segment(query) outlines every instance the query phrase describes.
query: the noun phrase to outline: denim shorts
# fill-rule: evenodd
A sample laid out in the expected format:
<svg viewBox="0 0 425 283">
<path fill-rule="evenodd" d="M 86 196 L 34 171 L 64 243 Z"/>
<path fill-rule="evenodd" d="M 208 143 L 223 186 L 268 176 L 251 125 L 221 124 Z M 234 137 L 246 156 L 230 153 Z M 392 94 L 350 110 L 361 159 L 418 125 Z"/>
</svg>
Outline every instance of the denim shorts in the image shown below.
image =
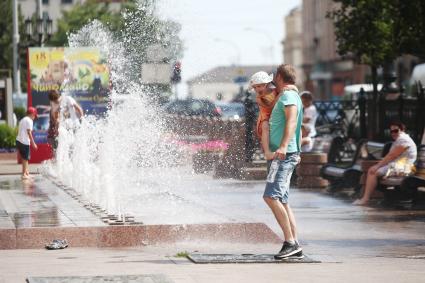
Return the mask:
<svg viewBox="0 0 425 283">
<path fill-rule="evenodd" d="M 268 173 L 266 187 L 264 192 L 263 197 L 268 197 L 273 199 L 278 200 L 283 203 L 288 203 L 290 182 L 292 174 L 296 166 L 299 162 L 300 158 L 300 154 L 297 152 L 293 153 L 288 153 L 285 159 L 283 160 L 276 159 L 268 162 Z"/>
</svg>

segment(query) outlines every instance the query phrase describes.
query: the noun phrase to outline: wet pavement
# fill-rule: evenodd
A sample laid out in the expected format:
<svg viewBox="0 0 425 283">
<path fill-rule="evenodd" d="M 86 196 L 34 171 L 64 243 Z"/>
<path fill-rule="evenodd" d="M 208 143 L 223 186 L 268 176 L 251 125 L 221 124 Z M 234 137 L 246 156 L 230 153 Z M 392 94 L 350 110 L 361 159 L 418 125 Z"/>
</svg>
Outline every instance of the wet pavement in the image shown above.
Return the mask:
<svg viewBox="0 0 425 283">
<path fill-rule="evenodd" d="M 174 255 L 182 251 L 212 254 L 232 253 L 239 254 L 268 254 L 279 251 L 280 246 L 273 244 L 259 245 L 223 242 L 193 241 L 122 249 L 70 248 L 61 251 L 29 250 L 0 250 L 0 282 L 22 282 L 27 276 L 61 276 L 143 274 L 164 273 L 174 282 L 279 282 L 279 276 L 294 282 L 312 281 L 317 282 L 422 282 L 425 277 L 425 211 L 395 210 L 378 207 L 359 207 L 351 205 L 351 200 L 333 197 L 322 191 L 304 190 L 293 188 L 291 192 L 291 202 L 297 218 L 300 240 L 306 254 L 313 259 L 323 262 L 318 264 L 275 265 L 271 264 L 223 265 L 208 265 L 200 267 Z M 133 202 L 140 203 L 129 208 L 137 218 L 148 224 L 170 224 L 252 222 L 264 222 L 281 237 L 280 229 L 262 199 L 264 183 L 255 181 L 215 180 L 207 176 L 195 176 L 185 190 L 177 189 L 172 192 L 163 192 L 152 195 L 143 202 L 143 193 Z M 22 182 L 18 176 L 1 176 L 0 181 L 0 228 L 89 226 L 104 225 L 98 218 L 54 184 L 38 175 L 34 182 Z"/>
<path fill-rule="evenodd" d="M 351 206 L 352 199 L 336 198 L 329 195 L 323 190 L 309 190 L 292 188 L 291 192 L 290 201 L 297 219 L 300 242 L 314 253 L 327 254 L 330 249 L 333 255 L 365 255 L 413 256 L 425 254 L 425 210 L 401 210 L 389 209 L 378 206 L 370 207 Z M 194 176 L 192 180 L 188 180 L 184 189 L 177 189 L 171 193 L 163 193 L 138 201 L 137 196 L 133 196 L 134 203 L 127 206 L 130 210 L 139 203 L 143 203 L 143 207 L 136 206 L 140 209 L 133 212 L 137 219 L 141 219 L 145 224 L 167 224 L 208 222 L 210 223 L 245 222 L 264 222 L 282 238 L 282 233 L 274 218 L 262 198 L 265 183 L 261 181 L 217 180 L 206 176 Z M 194 186 L 195 182 L 203 186 Z M 196 178 L 202 178 L 202 182 Z"/>
<path fill-rule="evenodd" d="M 305 246 L 311 246 L 311 251 L 325 253 L 329 249 L 334 250 L 333 255 L 342 255 L 348 252 L 352 255 L 381 255 L 416 256 L 425 254 L 425 210 L 394 210 L 377 207 L 360 207 L 351 205 L 351 200 L 334 198 L 321 191 L 303 190 L 292 188 L 290 200 L 297 219 L 300 242 Z M 128 209 L 137 220 L 149 225 L 167 224 L 244 223 L 264 223 L 282 238 L 282 233 L 274 218 L 262 199 L 264 183 L 259 181 L 220 180 L 198 175 L 187 183 L 186 189 L 177 189 L 172 192 L 161 192 L 147 196 L 143 193 L 133 196 L 133 206 L 127 205 Z M 61 227 L 88 227 L 107 226 L 100 219 L 48 179 L 38 175 L 33 181 L 23 181 L 17 176 L 0 176 L 0 228 Z M 195 186 L 200 179 L 204 180 L 201 187 Z"/>
<path fill-rule="evenodd" d="M 33 180 L 21 180 L 20 176 L 14 176 L 0 176 L 0 228 L 24 228 L 47 227 L 82 227 L 105 226 L 103 222 L 80 204 L 74 200 L 66 193 L 48 180 L 40 176 L 35 176 Z"/>
</svg>

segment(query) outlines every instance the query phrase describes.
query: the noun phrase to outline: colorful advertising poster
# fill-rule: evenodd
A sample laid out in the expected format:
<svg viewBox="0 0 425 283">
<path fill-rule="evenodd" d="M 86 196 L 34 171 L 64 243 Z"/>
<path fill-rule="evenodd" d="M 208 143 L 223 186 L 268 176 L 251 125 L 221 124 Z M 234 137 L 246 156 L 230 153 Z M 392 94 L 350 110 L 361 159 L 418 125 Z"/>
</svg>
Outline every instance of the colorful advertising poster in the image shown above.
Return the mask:
<svg viewBox="0 0 425 283">
<path fill-rule="evenodd" d="M 109 89 L 109 72 L 106 55 L 101 53 L 99 49 L 90 47 L 78 48 L 45 48 L 29 48 L 28 57 L 28 105 L 37 108 L 39 116 L 34 125 L 34 130 L 35 140 L 37 144 L 43 144 L 47 143 L 47 132 L 49 124 L 49 118 L 50 104 L 48 98 L 48 94 L 50 90 L 58 90 L 61 95 L 65 95 L 73 97 L 80 105 L 86 114 L 103 114 L 106 110 L 107 100 Z"/>
</svg>

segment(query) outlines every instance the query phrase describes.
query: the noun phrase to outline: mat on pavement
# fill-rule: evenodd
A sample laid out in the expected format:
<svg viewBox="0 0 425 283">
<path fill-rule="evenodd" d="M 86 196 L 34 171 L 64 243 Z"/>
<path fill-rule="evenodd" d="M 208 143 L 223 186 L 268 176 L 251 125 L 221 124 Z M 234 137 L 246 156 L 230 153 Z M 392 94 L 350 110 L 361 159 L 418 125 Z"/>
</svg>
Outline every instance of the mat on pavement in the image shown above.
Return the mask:
<svg viewBox="0 0 425 283">
<path fill-rule="evenodd" d="M 199 254 L 189 254 L 188 257 L 191 261 L 198 264 L 219 263 L 319 263 L 322 261 L 315 260 L 305 255 L 301 258 L 297 257 L 292 257 L 280 260 L 275 260 L 274 255 L 270 254 Z"/>
<path fill-rule="evenodd" d="M 84 283 L 93 283 L 110 282 L 145 283 L 174 283 L 163 274 L 147 274 L 145 275 L 127 275 L 105 276 L 78 276 L 56 277 L 31 277 L 27 278 L 27 283 Z"/>
</svg>

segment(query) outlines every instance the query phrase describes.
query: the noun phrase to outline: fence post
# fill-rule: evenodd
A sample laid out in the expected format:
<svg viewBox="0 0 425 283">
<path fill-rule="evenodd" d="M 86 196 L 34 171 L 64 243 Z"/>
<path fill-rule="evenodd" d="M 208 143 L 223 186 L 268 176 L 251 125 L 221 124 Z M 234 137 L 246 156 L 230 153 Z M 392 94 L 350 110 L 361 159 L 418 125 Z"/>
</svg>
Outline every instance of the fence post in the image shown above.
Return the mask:
<svg viewBox="0 0 425 283">
<path fill-rule="evenodd" d="M 421 142 L 422 136 L 424 135 L 425 127 L 425 88 L 420 81 L 417 84 L 417 101 L 418 101 L 417 105 L 418 107 L 416 113 L 416 122 L 418 131 L 417 132 L 417 143 L 420 144 Z"/>
<path fill-rule="evenodd" d="M 405 101 L 405 95 L 402 87 L 400 87 L 400 94 L 398 98 L 399 112 L 398 111 L 399 119 L 399 120 L 404 122 L 406 125 L 406 119 L 407 119 L 404 114 L 405 114 L 405 106 L 406 108 Z"/>
<path fill-rule="evenodd" d="M 360 134 L 362 139 L 367 137 L 366 126 L 366 97 L 365 92 L 363 88 L 361 88 L 360 91 L 358 99 L 358 102 L 360 114 Z"/>
<path fill-rule="evenodd" d="M 254 147 L 253 128 L 255 120 L 255 107 L 254 102 L 251 97 L 251 94 L 247 91 L 246 90 L 244 103 L 245 109 L 245 129 L 246 133 L 245 140 L 245 162 L 251 162 L 253 153 L 254 153 Z"/>
</svg>

